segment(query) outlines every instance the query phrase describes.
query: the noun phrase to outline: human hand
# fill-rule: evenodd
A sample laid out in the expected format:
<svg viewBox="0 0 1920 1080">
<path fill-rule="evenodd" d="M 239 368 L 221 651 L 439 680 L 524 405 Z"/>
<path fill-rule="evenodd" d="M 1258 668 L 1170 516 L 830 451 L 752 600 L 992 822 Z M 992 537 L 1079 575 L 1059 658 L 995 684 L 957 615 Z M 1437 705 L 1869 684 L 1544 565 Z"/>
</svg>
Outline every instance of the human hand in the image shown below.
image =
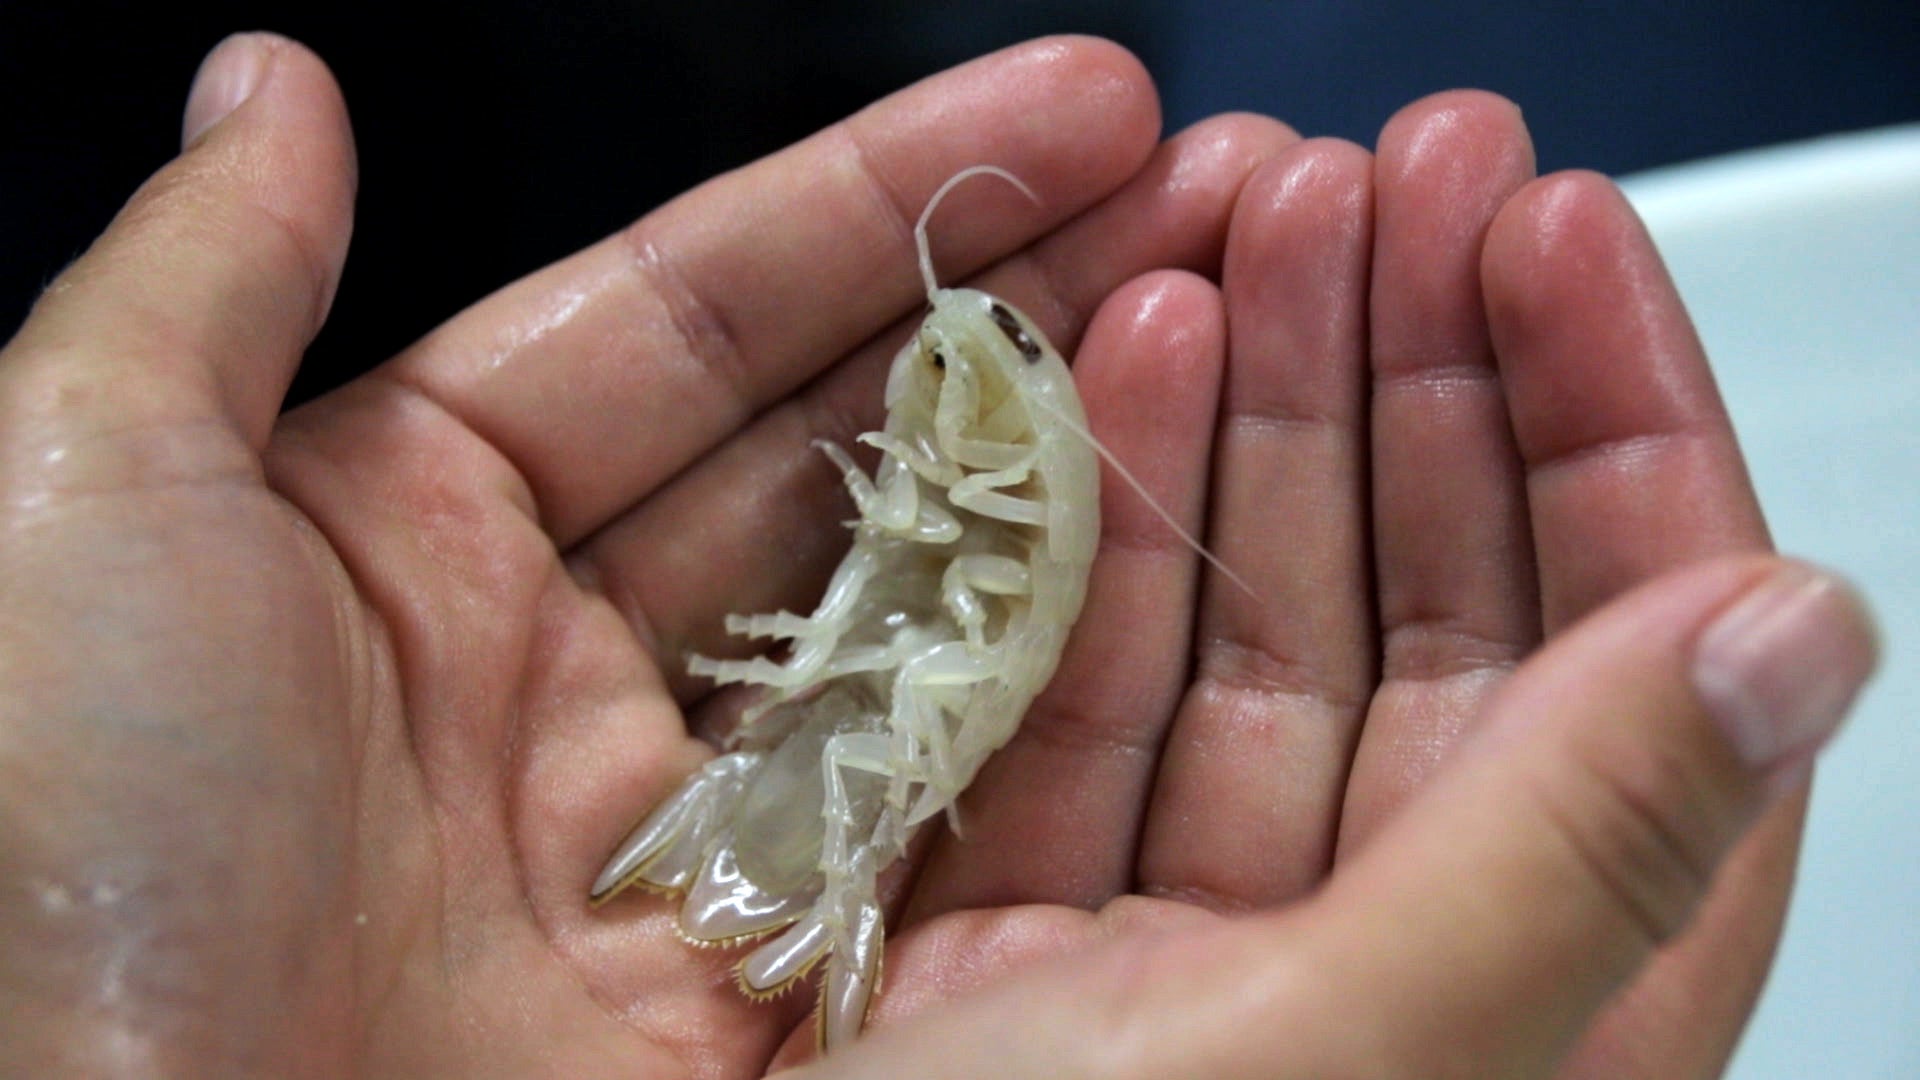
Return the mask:
<svg viewBox="0 0 1920 1080">
<path fill-rule="evenodd" d="M 347 232 L 352 156 L 334 87 L 309 55 L 277 45 L 258 91 L 143 192 L 94 251 L 56 284 L 0 364 L 10 631 L 3 646 L 6 906 L 8 1065 L 288 1072 L 738 1074 L 754 1070 L 801 1019 L 806 1002 L 753 1006 L 734 994 L 721 959 L 683 947 L 657 903 L 585 910 L 585 885 L 620 832 L 701 757 L 699 691 L 677 675 L 677 656 L 717 641 L 720 613 L 803 603 L 844 542 L 834 477 L 797 448 L 873 426 L 888 340 L 868 340 L 918 305 L 901 218 L 958 166 L 994 160 L 1034 183 L 1045 209 L 988 191 L 956 193 L 936 255 L 952 278 L 1019 251 L 985 278 L 1070 345 L 1101 298 L 1150 266 L 1213 267 L 1233 194 L 1287 136 L 1247 117 L 1213 122 L 1153 152 L 1152 97 L 1137 66 L 1104 46 L 1052 42 L 992 58 L 909 91 L 802 147 L 701 189 L 623 234 L 489 298 L 362 382 L 274 423 L 277 399 L 333 288 Z M 985 973 L 1140 922 L 1194 936 L 1129 938 L 1097 962 L 1177 940 L 1160 983 L 1136 1017 L 1179 1072 L 1207 1071 L 1193 1050 L 1260 1051 L 1250 1038 L 1194 1044 L 1195 1024 L 1244 992 L 1248 961 L 1301 961 L 1298 941 L 1404 943 L 1365 921 L 1306 927 L 1383 877 L 1383 855 L 1354 860 L 1319 898 L 1266 922 L 1219 922 L 1187 903 L 1114 898 L 1234 868 L 1298 883 L 1225 883 L 1183 893 L 1283 902 L 1324 875 L 1337 805 L 1376 791 L 1384 819 L 1418 769 L 1366 783 L 1367 747 L 1420 744 L 1412 724 L 1346 715 L 1319 736 L 1361 748 L 1349 793 L 1344 762 L 1317 751 L 1237 779 L 1179 763 L 1206 754 L 1207 677 L 1188 686 L 1186 643 L 1285 631 L 1368 667 L 1367 582 L 1264 563 L 1306 551 L 1371 566 L 1359 534 L 1358 413 L 1332 424 L 1225 424 L 1213 541 L 1260 584 L 1277 626 L 1205 631 L 1233 612 L 1217 591 L 1189 605 L 1196 570 L 1137 511 L 1110 500 L 1100 583 L 1061 681 L 967 804 L 979 840 L 935 845 L 908 904 L 881 1027 Z M 1158 275 L 1124 289 L 1081 353 L 1095 427 L 1194 520 L 1222 362 L 1220 305 L 1195 278 Z M 1327 519 L 1268 550 L 1229 514 L 1233 431 L 1323 430 L 1320 467 L 1339 476 L 1293 494 Z M 1404 825 L 1365 850 L 1454 852 L 1418 879 L 1445 886 L 1479 857 L 1524 851 L 1539 829 L 1448 833 L 1432 848 Z M 1357 395 L 1354 265 L 1318 301 L 1321 376 Z M 1610 709 L 1645 669 L 1569 634 L 1556 666 L 1510 690 L 1589 679 Z M 1316 245 L 1248 245 L 1258 220 L 1244 205 L 1234 227 L 1243 257 L 1339 258 L 1356 250 L 1351 199 Z M 1440 791 L 1501 792 L 1515 758 L 1483 752 L 1425 799 L 1471 823 L 1486 804 Z M 933 1016 L 926 1037 L 985 1051 L 969 1021 L 1033 999 L 1018 981 Z M 1216 821 L 1197 867 L 1154 867 L 1151 853 L 1179 847 L 1181 775 Z M 1744 913 L 1706 955 L 1763 961 L 1774 929 Z M 885 1066 L 916 1025 L 901 1024 L 831 1067 Z M 1062 1013 L 1031 1012 L 1069 1051 L 1112 1051 Z M 1552 763 L 1578 717 L 1560 713 L 1519 743 Z M 1311 588 L 1313 619 L 1350 622 L 1333 646 L 1288 612 L 1290 588 Z M 1253 266 L 1228 278 L 1227 313 L 1283 310 L 1233 289 L 1276 278 Z M 1694 1021 L 1697 1008 L 1656 999 L 1629 1034 Z M 1475 701 L 1396 713 L 1463 725 Z M 1145 380 L 1175 407 L 1127 421 Z M 909 1060 L 969 1073 L 984 1061 L 924 1054 Z M 1692 506 L 1704 522 L 1740 531 L 1727 506 Z M 1270 830 L 1315 834 L 1271 859 Z M 1636 566 L 1587 598 L 1594 603 L 1652 569 Z M 1668 609 L 1648 621 L 1677 636 L 1692 623 Z M 1277 700 L 1328 710 L 1314 685 Z"/>
<path fill-rule="evenodd" d="M 1235 193 L 1285 132 L 1252 117 L 1213 121 L 1159 146 L 1153 93 L 1137 63 L 1109 45 L 1060 39 L 1005 52 L 908 90 L 815 139 L 701 189 L 620 234 L 489 298 L 366 378 L 283 418 L 275 415 L 292 370 L 326 312 L 347 246 L 355 172 L 345 112 L 331 78 L 309 53 L 279 39 L 242 37 L 209 59 L 188 112 L 188 149 L 144 187 L 94 248 L 51 287 L 0 361 L 0 545 L 9 620 L 0 642 L 0 942 L 0 1073 L 737 1075 L 758 1070 L 805 1011 L 797 1000 L 762 1008 L 740 998 L 715 956 L 685 948 L 659 905 L 624 903 L 590 913 L 585 889 L 620 833 L 705 753 L 681 707 L 700 700 L 678 658 L 718 636 L 722 611 L 802 602 L 844 544 L 837 482 L 804 444 L 875 427 L 889 342 L 922 303 L 907 226 L 934 187 L 959 167 L 987 160 L 1014 170 L 1045 195 L 1040 209 L 1009 191 L 960 191 L 943 210 L 938 263 L 951 279 L 995 263 L 991 285 L 1032 300 L 1067 341 L 1112 288 L 1154 266 L 1216 267 Z"/>
<path fill-rule="evenodd" d="M 1121 457 L 1151 461 L 1154 487 L 1254 585 L 1255 600 L 1214 579 L 1195 595 L 1196 561 L 1119 490 L 1105 498 L 1108 543 L 1063 672 L 968 796 L 969 842 L 940 841 L 918 879 L 871 1036 L 818 1068 L 818 1075 L 1678 1077 L 1719 1074 L 1769 967 L 1791 881 L 1810 760 L 1873 665 L 1872 633 L 1856 598 L 1817 571 L 1774 558 L 1730 427 L 1679 299 L 1631 210 L 1605 179 L 1576 173 L 1537 180 L 1518 111 L 1489 95 L 1449 93 L 1410 105 L 1383 132 L 1377 158 L 1332 140 L 1295 144 L 1254 175 L 1235 210 L 1220 288 L 1182 274 L 1153 275 L 1123 288 L 1093 321 L 1075 363 L 1096 428 Z"/>
</svg>

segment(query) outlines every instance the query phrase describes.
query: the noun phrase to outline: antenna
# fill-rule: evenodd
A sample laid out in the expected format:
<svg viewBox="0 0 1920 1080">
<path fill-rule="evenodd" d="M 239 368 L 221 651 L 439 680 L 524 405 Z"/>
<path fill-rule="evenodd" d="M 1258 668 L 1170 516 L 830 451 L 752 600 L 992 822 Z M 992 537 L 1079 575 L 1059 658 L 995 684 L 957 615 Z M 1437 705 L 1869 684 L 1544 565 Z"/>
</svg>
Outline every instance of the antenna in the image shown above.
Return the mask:
<svg viewBox="0 0 1920 1080">
<path fill-rule="evenodd" d="M 1158 503 L 1127 467 L 1086 428 L 1045 400 L 1035 396 L 1028 405 L 1037 406 L 1087 443 L 1104 460 L 1109 464 L 1132 489 L 1179 538 L 1209 564 L 1256 601 L 1261 600 L 1257 592 L 1237 573 L 1181 526 L 1172 514 Z"/>
<path fill-rule="evenodd" d="M 932 215 L 947 194 L 961 182 L 979 175 L 992 175 L 1004 180 L 1018 189 L 1037 205 L 1043 205 L 1035 192 L 1025 183 L 1009 171 L 996 166 L 981 164 L 962 169 L 943 183 L 929 199 L 914 228 L 919 267 L 930 304 L 938 287 L 933 270 L 927 231 L 927 226 Z"/>
</svg>

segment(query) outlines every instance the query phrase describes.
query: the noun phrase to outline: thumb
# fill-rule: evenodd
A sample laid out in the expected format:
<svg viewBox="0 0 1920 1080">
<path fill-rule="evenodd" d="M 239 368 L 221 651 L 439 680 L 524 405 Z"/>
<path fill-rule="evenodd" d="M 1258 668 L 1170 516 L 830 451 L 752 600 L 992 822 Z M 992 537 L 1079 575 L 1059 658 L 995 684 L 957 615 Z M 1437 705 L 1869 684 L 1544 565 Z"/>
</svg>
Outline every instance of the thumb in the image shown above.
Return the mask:
<svg viewBox="0 0 1920 1080">
<path fill-rule="evenodd" d="M 346 256 L 357 173 L 345 106 L 331 74 L 315 55 L 288 39 L 257 33 L 231 36 L 208 55 L 197 76 L 186 107 L 184 151 L 142 186 L 102 236 L 46 290 L 0 362 L 0 430 L 29 432 L 10 441 L 52 440 L 36 432 L 47 424 L 64 424 L 61 435 L 103 433 L 128 445 L 127 433 L 220 426 L 257 451 L 263 445 L 299 357 L 325 317 Z M 154 456 L 154 437 L 126 455 L 139 461 Z M 189 467 L 205 466 L 203 459 L 175 452 Z"/>
<path fill-rule="evenodd" d="M 1768 557 L 1740 557 L 1690 568 L 1642 586 L 1571 629 L 1516 672 L 1456 764 L 1342 872 L 1293 929 L 1329 981 L 1322 1004 L 1341 1020 L 1313 1029 L 1338 1061 L 1357 1036 L 1394 1075 L 1542 1075 L 1564 1053 L 1606 999 L 1661 945 L 1681 931 L 1727 852 L 1769 800 L 1798 785 L 1876 663 L 1871 620 L 1851 590 L 1812 567 Z"/>
<path fill-rule="evenodd" d="M 1044 966 L 911 1024 L 883 1028 L 804 1076 L 897 1076 L 902 1059 L 924 1076 L 1306 1078 L 1330 1077 L 1531 1077 L 1547 1075 L 1613 991 L 1686 923 L 1722 857 L 1768 802 L 1796 784 L 1875 664 L 1874 632 L 1858 598 L 1837 580 L 1803 565 L 1757 555 L 1698 565 L 1645 585 L 1570 628 L 1515 673 L 1461 754 L 1309 903 L 1261 916 L 1119 937 L 1065 965 Z"/>
</svg>

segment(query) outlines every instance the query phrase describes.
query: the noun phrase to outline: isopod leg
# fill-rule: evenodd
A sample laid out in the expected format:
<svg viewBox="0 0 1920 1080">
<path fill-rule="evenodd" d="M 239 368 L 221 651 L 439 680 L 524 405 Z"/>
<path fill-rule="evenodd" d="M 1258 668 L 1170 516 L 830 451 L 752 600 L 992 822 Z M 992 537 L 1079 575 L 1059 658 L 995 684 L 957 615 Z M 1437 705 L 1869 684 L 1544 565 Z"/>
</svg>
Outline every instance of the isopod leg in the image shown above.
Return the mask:
<svg viewBox="0 0 1920 1080">
<path fill-rule="evenodd" d="M 1032 462 L 1030 458 L 1002 470 L 972 474 L 949 490 L 949 499 L 953 505 L 980 515 L 1019 524 L 1044 525 L 1047 519 L 1044 508 L 1038 501 L 1010 495 L 996 489 L 1018 485 L 1026 481 L 1031 473 Z"/>
<path fill-rule="evenodd" d="M 863 520 L 891 532 L 902 532 L 911 528 L 919 512 L 919 486 L 912 474 L 897 458 L 884 457 L 877 478 L 869 478 L 844 449 L 830 442 L 817 440 L 812 444 L 824 453 L 842 473 L 844 482 Z"/>
<path fill-rule="evenodd" d="M 887 737 L 871 733 L 845 733 L 828 740 L 821 759 L 827 788 L 823 811 L 825 830 L 820 866 L 826 884 L 819 902 L 833 941 L 823 993 L 819 1032 L 824 1051 L 850 1042 L 858 1034 L 877 981 L 884 944 L 884 921 L 876 896 L 876 866 L 891 861 L 899 852 L 898 842 L 877 843 L 873 835 L 851 843 L 856 814 L 844 772 L 854 771 L 893 776 Z M 894 834 L 903 837 L 896 810 L 884 809 L 874 835 Z"/>
<path fill-rule="evenodd" d="M 983 631 L 987 614 L 977 594 L 1016 595 L 1031 593 L 1031 579 L 1027 567 L 1015 559 L 982 553 L 956 556 L 949 564 L 942 578 L 942 595 L 945 606 L 964 630 L 968 645 L 975 650 L 984 648 Z"/>
<path fill-rule="evenodd" d="M 972 366 L 963 356 L 957 355 L 949 359 L 945 377 L 942 381 L 935 412 L 935 436 L 941 453 L 958 466 L 978 470 L 1002 470 L 1033 463 L 1033 449 L 1029 446 L 1017 443 L 967 437 L 964 433 L 974 427 L 978 403 L 978 392 Z"/>
<path fill-rule="evenodd" d="M 775 613 L 750 615 L 730 614 L 725 617 L 724 626 L 729 633 L 753 639 L 762 638 L 786 639 L 799 637 L 810 632 L 815 624 L 811 619 L 785 611 Z"/>
<path fill-rule="evenodd" d="M 811 680 L 811 672 L 779 664 L 761 657 L 755 657 L 745 660 L 717 660 L 697 654 L 688 657 L 687 668 L 690 675 L 709 678 L 718 684 L 745 683 L 791 689 Z"/>
<path fill-rule="evenodd" d="M 943 806 L 947 812 L 950 830 L 956 837 L 963 836 L 955 796 L 971 778 L 961 775 L 946 717 L 960 715 L 966 707 L 968 695 L 962 687 L 927 688 L 927 710 L 934 722 L 927 726 L 923 738 L 927 763 L 924 768 L 926 782 L 918 800 L 908 811 L 904 824 L 909 830 L 940 812 Z"/>
<path fill-rule="evenodd" d="M 850 770 L 891 777 L 894 771 L 889 761 L 889 746 L 886 736 L 870 733 L 845 733 L 834 736 L 827 741 L 822 754 L 825 794 L 822 812 L 824 828 L 820 868 L 826 879 L 828 900 L 832 900 L 848 877 L 856 857 L 872 848 L 870 837 L 861 837 L 857 845 L 850 834 L 857 820 L 845 773 Z"/>
<path fill-rule="evenodd" d="M 917 475 L 943 489 L 950 487 L 963 478 L 963 474 L 953 463 L 936 459 L 887 432 L 869 432 L 859 436 L 859 441 L 901 461 Z"/>
<path fill-rule="evenodd" d="M 798 690 L 820 679 L 822 669 L 834 654 L 856 604 L 879 565 L 872 553 L 857 547 L 841 562 L 813 616 L 803 618 L 787 613 L 754 616 L 734 615 L 727 617 L 730 632 L 759 629 L 776 630 L 793 641 L 793 653 L 784 663 L 757 657 L 744 660 L 719 660 L 696 654 L 688 657 L 687 668 L 690 675 L 710 678 L 720 684 L 745 683 L 770 686 L 785 690 Z"/>
<path fill-rule="evenodd" d="M 873 994 L 877 988 L 884 949 L 884 919 L 875 895 L 872 863 L 864 858 L 856 869 L 862 882 L 861 888 L 848 891 L 848 904 L 839 910 L 839 921 L 845 925 L 844 944 L 837 946 L 829 960 L 823 988 L 818 1031 L 821 1049 L 826 1054 L 852 1042 L 863 1027 Z"/>
</svg>

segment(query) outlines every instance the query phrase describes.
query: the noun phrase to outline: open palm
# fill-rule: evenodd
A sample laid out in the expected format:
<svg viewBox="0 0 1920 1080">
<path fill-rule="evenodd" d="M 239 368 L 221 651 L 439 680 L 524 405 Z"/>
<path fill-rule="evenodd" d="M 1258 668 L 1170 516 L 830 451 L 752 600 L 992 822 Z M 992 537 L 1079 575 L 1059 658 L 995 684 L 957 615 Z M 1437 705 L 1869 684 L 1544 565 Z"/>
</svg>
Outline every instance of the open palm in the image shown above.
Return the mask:
<svg viewBox="0 0 1920 1080">
<path fill-rule="evenodd" d="M 687 947 L 664 900 L 630 895 L 592 911 L 586 888 L 625 828 L 699 763 L 731 703 L 683 675 L 687 651 L 721 651 L 724 613 L 806 607 L 847 543 L 837 473 L 805 447 L 878 427 L 885 364 L 919 310 L 909 227 L 930 191 L 959 167 L 992 162 L 1028 181 L 1042 206 L 989 184 L 957 191 L 933 225 L 936 265 L 1021 305 L 1071 354 L 1096 433 L 1255 587 L 1256 600 L 1213 580 L 1134 496 L 1110 482 L 1088 607 L 1053 686 L 961 804 L 969 837 L 931 836 L 898 886 L 881 1029 L 1018 968 L 1147 926 L 1199 933 L 1221 912 L 1283 908 L 1319 890 L 1416 795 L 1521 660 L 1577 619 L 1671 566 L 1767 544 L 1737 451 L 1683 312 L 1624 203 L 1597 177 L 1537 181 L 1518 114 L 1487 95 L 1445 94 L 1404 111 L 1371 154 L 1251 117 L 1217 118 L 1159 144 L 1153 91 L 1132 58 L 1099 42 L 1052 39 L 998 54 L 915 86 L 794 148 L 702 187 L 620 233 L 481 302 L 363 380 L 280 418 L 278 400 L 331 295 L 351 220 L 352 150 L 336 88 L 298 46 L 252 38 L 270 53 L 260 89 L 145 188 L 98 247 L 50 291 L 0 367 L 9 611 L 27 631 L 0 662 L 17 729 L 4 736 L 0 872 L 28 885 L 3 913 L 20 954 L 6 994 L 64 1018 L 0 1045 L 23 1060 L 368 1075 L 742 1076 L 804 1056 L 806 995 L 755 1005 L 734 992 L 725 954 Z M 1702 912 L 1591 1030 L 1569 1068 L 1709 1073 L 1725 1056 L 1765 972 L 1790 877 L 1800 804 L 1790 798 L 1730 858 Z M 1655 911 L 1650 948 L 1680 926 Z"/>
</svg>

